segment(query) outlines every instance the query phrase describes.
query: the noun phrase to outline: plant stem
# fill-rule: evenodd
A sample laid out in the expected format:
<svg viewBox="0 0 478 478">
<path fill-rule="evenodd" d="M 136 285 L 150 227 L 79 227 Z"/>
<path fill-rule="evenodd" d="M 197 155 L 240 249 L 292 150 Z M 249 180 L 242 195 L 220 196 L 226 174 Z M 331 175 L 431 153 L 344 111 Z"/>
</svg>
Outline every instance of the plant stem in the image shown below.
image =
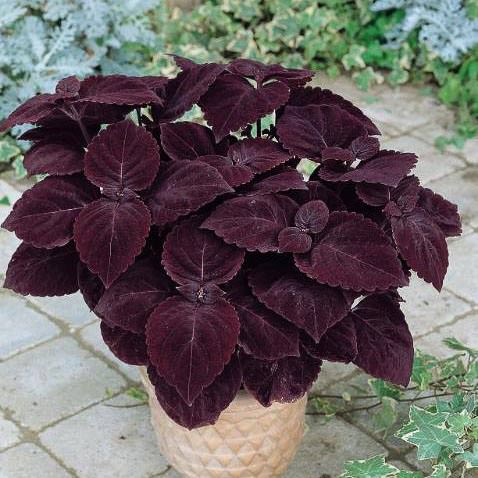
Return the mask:
<svg viewBox="0 0 478 478">
<path fill-rule="evenodd" d="M 422 400 L 433 398 L 449 396 L 453 396 L 455 393 L 443 393 L 441 394 L 436 394 L 428 395 L 420 397 L 406 398 L 400 398 L 396 399 L 397 402 L 404 403 L 411 403 Z M 343 415 L 352 413 L 360 411 L 367 411 L 375 408 L 381 405 L 383 402 L 379 401 L 367 406 L 353 408 L 346 410 L 338 411 L 335 415 Z M 324 412 L 308 412 L 307 415 L 324 416 L 329 415 Z M 317 395 L 319 396 L 312 397 L 312 399 L 326 397 L 321 395 Z M 330 397 L 335 398 L 338 396 L 327 396 Z M 352 397 L 352 401 L 355 397 Z M 337 398 L 342 398 L 341 396 Z"/>
<path fill-rule="evenodd" d="M 87 144 L 89 144 L 91 140 L 91 138 L 82 120 L 78 116 L 77 122 L 80 129 Z"/>
<path fill-rule="evenodd" d="M 256 137 L 260 138 L 262 136 L 262 132 L 261 119 L 258 119 L 256 125 Z"/>
</svg>

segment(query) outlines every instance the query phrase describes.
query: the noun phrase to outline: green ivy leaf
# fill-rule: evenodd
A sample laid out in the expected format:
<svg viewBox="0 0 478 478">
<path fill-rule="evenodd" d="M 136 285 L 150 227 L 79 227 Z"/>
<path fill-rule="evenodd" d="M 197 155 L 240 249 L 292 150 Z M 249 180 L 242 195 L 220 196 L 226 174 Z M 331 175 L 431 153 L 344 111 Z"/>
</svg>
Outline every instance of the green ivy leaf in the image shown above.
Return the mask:
<svg viewBox="0 0 478 478">
<path fill-rule="evenodd" d="M 407 442 L 417 446 L 417 456 L 418 460 L 437 459 L 443 449 L 450 449 L 455 453 L 462 453 L 463 449 L 460 444 L 458 435 L 445 427 L 445 423 L 448 417 L 446 413 L 432 413 L 414 406 L 410 408 L 410 420 L 405 434 L 403 428 L 399 431 L 400 437 Z"/>
<path fill-rule="evenodd" d="M 383 82 L 383 76 L 381 75 L 372 68 L 368 67 L 363 70 L 359 72 L 354 73 L 353 78 L 358 87 L 363 91 L 367 91 L 372 85 L 377 83 L 379 84 Z"/>
<path fill-rule="evenodd" d="M 10 162 L 10 160 L 21 154 L 21 150 L 16 145 L 11 142 L 13 141 L 5 140 L 0 140 L 0 162 Z"/>
<path fill-rule="evenodd" d="M 348 71 L 356 68 L 359 69 L 365 68 L 366 66 L 365 62 L 362 56 L 366 50 L 363 46 L 356 44 L 352 44 L 347 54 L 342 58 L 342 62 L 346 70 Z"/>
<path fill-rule="evenodd" d="M 145 402 L 148 400 L 148 396 L 145 390 L 141 388 L 137 387 L 130 387 L 125 393 L 131 398 L 132 398 L 141 402 Z"/>
<path fill-rule="evenodd" d="M 433 379 L 432 369 L 436 367 L 438 360 L 434 357 L 417 350 L 415 354 L 413 365 L 411 380 L 416 384 L 417 384 L 420 390 L 426 390 Z"/>
<path fill-rule="evenodd" d="M 9 199 L 5 194 L 4 196 L 0 198 L 0 205 L 5 206 L 10 206 L 11 204 Z"/>
<path fill-rule="evenodd" d="M 377 456 L 367 460 L 361 460 L 349 461 L 345 463 L 345 471 L 340 478 L 382 478 L 394 476 L 400 471 L 395 466 L 385 463 L 385 456 Z"/>
<path fill-rule="evenodd" d="M 468 353 L 472 356 L 474 357 L 478 357 L 478 350 L 467 346 L 462 342 L 456 338 L 452 337 L 448 337 L 443 340 L 443 343 L 449 348 L 453 350 L 463 351 Z"/>
<path fill-rule="evenodd" d="M 389 383 L 388 383 L 381 379 L 369 379 L 368 382 L 371 389 L 377 396 L 381 401 L 385 397 L 389 397 L 395 399 L 397 399 L 401 397 L 403 393 L 399 388 Z"/>
<path fill-rule="evenodd" d="M 396 478 L 423 478 L 423 474 L 419 472 L 401 471 L 396 476 Z"/>
<path fill-rule="evenodd" d="M 397 69 L 393 69 L 389 74 L 387 78 L 389 83 L 393 86 L 397 86 L 403 84 L 404 84 L 408 81 L 410 76 L 408 71 L 404 69 L 399 68 Z"/>
<path fill-rule="evenodd" d="M 396 402 L 393 398 L 387 397 L 383 397 L 382 402 L 382 406 L 380 410 L 373 415 L 373 421 L 375 428 L 377 432 L 384 432 L 386 436 L 393 425 L 397 422 L 398 418 L 398 414 L 396 410 Z"/>
<path fill-rule="evenodd" d="M 472 451 L 465 451 L 462 456 L 464 461 L 466 462 L 468 467 L 471 468 L 477 468 L 478 466 L 478 443 L 474 443 Z"/>
<path fill-rule="evenodd" d="M 473 420 L 469 413 L 465 409 L 461 413 L 457 414 L 452 414 L 447 418 L 447 422 L 449 430 L 457 435 L 461 438 L 465 433 L 467 428 L 471 427 L 473 424 Z"/>
</svg>

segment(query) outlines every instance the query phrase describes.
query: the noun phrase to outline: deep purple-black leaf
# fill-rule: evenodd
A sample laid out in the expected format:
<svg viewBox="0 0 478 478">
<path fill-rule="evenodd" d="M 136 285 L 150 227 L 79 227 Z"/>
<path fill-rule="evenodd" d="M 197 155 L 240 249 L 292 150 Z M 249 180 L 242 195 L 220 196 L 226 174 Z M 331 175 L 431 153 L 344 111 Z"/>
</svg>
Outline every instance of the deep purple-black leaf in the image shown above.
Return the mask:
<svg viewBox="0 0 478 478">
<path fill-rule="evenodd" d="M 171 297 L 158 305 L 149 318 L 146 331 L 148 355 L 158 374 L 162 376 L 170 386 L 174 386 L 187 404 L 191 405 L 204 389 L 209 386 L 222 371 L 234 352 L 239 334 L 239 320 L 233 307 L 222 298 L 213 304 L 192 303 L 180 297 Z"/>
<path fill-rule="evenodd" d="M 9 262 L 3 287 L 24 295 L 43 296 L 60 296 L 75 293 L 78 289 L 77 271 L 78 255 L 72 243 L 53 249 L 44 249 L 36 248 L 28 244 L 22 243 L 17 249 Z"/>
</svg>

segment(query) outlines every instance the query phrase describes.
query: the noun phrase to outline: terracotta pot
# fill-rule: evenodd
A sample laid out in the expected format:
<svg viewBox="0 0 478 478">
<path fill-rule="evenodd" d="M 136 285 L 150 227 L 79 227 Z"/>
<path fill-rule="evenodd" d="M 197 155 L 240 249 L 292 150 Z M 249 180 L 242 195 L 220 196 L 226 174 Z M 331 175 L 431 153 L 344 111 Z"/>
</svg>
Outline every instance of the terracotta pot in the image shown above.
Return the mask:
<svg viewBox="0 0 478 478">
<path fill-rule="evenodd" d="M 146 371 L 143 367 L 141 373 L 142 379 L 149 396 L 151 419 L 162 454 L 177 471 L 185 477 L 198 478 L 272 478 L 281 476 L 292 460 L 304 434 L 304 421 L 307 396 L 293 403 L 285 404 L 276 403 L 267 408 L 263 407 L 246 392 L 241 391 L 215 424 L 190 431 L 178 425 L 168 417 L 156 399 L 154 388 L 148 378 Z"/>
</svg>

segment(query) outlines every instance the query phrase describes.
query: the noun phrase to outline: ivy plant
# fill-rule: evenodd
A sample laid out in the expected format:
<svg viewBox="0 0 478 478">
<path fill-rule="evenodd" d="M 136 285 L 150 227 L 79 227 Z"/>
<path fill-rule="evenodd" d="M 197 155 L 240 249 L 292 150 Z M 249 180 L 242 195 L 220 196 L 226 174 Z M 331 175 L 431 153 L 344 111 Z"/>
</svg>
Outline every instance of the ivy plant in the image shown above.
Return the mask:
<svg viewBox="0 0 478 478">
<path fill-rule="evenodd" d="M 312 409 L 310 413 L 316 415 L 346 415 L 353 418 L 354 412 L 366 410 L 373 412 L 375 431 L 386 434 L 394 429 L 394 435 L 415 448 L 418 460 L 429 465 L 431 472 L 427 474 L 421 472 L 401 470 L 393 465 L 386 463 L 384 455 L 364 460 L 355 460 L 347 462 L 341 478 L 391 477 L 397 478 L 452 477 L 463 477 L 478 467 L 478 403 L 476 399 L 478 388 L 478 350 L 467 346 L 455 338 L 444 339 L 444 345 L 454 353 L 444 360 L 416 350 L 410 385 L 406 388 L 398 387 L 379 379 L 370 379 L 368 383 L 369 390 L 344 395 L 311 397 Z M 410 405 L 407 419 L 402 423 L 396 410 L 398 404 Z"/>
</svg>

